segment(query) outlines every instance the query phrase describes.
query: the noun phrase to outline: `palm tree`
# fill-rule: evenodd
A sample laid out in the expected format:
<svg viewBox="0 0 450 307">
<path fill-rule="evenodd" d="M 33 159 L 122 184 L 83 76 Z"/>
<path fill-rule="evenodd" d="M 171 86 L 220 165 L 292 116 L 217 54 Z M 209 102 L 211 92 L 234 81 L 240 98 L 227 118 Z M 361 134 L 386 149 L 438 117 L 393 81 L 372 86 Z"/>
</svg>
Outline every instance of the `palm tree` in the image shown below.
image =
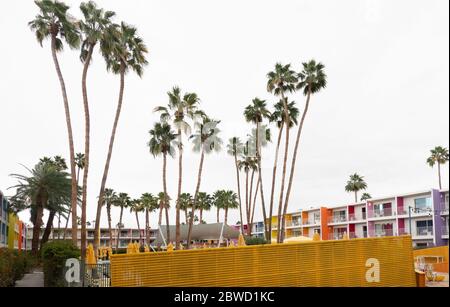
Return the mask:
<svg viewBox="0 0 450 307">
<path fill-rule="evenodd" d="M 288 152 L 289 146 L 290 124 L 291 121 L 289 111 L 288 102 L 285 96 L 287 92 L 291 93 L 295 91 L 295 86 L 298 80 L 295 71 L 291 70 L 290 64 L 284 65 L 276 63 L 274 72 L 273 70 L 267 74 L 268 81 L 267 82 L 267 91 L 272 93 L 276 96 L 280 96 L 282 102 L 285 115 L 284 117 L 286 130 L 285 137 L 285 148 L 282 173 L 278 214 L 278 230 L 280 230 L 282 208 L 283 198 L 285 186 L 285 182 L 287 167 Z M 268 223 L 268 228 L 267 232 L 269 235 L 266 239 L 271 243 L 271 232 L 272 226 L 271 219 Z M 280 242 L 280 231 L 278 231 L 278 236 L 277 241 Z M 270 207 L 268 211 L 271 211 Z"/>
<path fill-rule="evenodd" d="M 197 207 L 199 210 L 199 222 L 201 225 L 204 221 L 203 220 L 203 211 L 208 211 L 211 209 L 212 205 L 212 198 L 208 193 L 204 192 L 199 192 L 198 194 L 197 203 Z"/>
<path fill-rule="evenodd" d="M 171 198 L 170 197 L 167 193 L 161 192 L 159 192 L 157 197 L 157 201 L 159 206 L 160 211 L 159 214 L 159 218 L 158 223 L 159 229 L 161 228 L 162 220 L 162 213 L 164 209 L 167 228 L 167 245 L 169 241 L 170 243 L 170 238 L 169 223 L 169 218 L 168 211 L 170 207 L 170 202 Z"/>
<path fill-rule="evenodd" d="M 80 170 L 83 169 L 84 169 L 84 154 L 80 153 L 78 153 L 75 155 L 76 173 L 76 184 L 78 188 L 78 186 L 80 175 Z M 65 240 L 69 221 L 72 211 L 69 211 L 69 212 L 66 219 L 66 223 L 63 235 L 63 240 Z"/>
<path fill-rule="evenodd" d="M 198 194 L 200 190 L 201 181 L 205 154 L 208 154 L 214 151 L 218 153 L 221 149 L 222 141 L 219 136 L 220 130 L 217 126 L 221 122 L 216 120 L 211 119 L 204 115 L 201 123 L 196 123 L 197 131 L 191 137 L 193 141 L 194 146 L 193 147 L 194 152 L 200 152 L 200 160 L 197 178 L 197 182 L 192 205 L 191 214 L 191 218 L 189 219 L 189 223 L 187 241 L 187 248 L 189 248 L 191 239 L 193 225 L 194 221 L 195 211 L 197 206 Z"/>
<path fill-rule="evenodd" d="M 227 153 L 232 156 L 233 155 L 236 172 L 236 177 L 238 193 L 238 197 L 240 214 L 240 230 L 243 235 L 244 232 L 243 224 L 242 203 L 241 199 L 240 180 L 240 176 L 238 160 L 238 155 L 239 157 L 243 154 L 244 146 L 240 139 L 237 137 L 233 137 L 229 139 L 229 142 L 227 146 Z M 200 216 L 200 221 L 202 220 Z"/>
<path fill-rule="evenodd" d="M 87 88 L 87 77 L 88 69 L 90 65 L 94 49 L 98 42 L 107 38 L 105 31 L 111 24 L 111 19 L 116 13 L 109 11 L 105 11 L 97 6 L 93 1 L 81 3 L 80 7 L 84 20 L 80 20 L 79 25 L 81 33 L 82 39 L 80 59 L 83 64 L 82 79 L 82 92 L 85 121 L 85 138 L 84 167 L 82 189 L 82 201 L 81 216 L 82 222 L 81 229 L 81 258 L 84 259 L 86 247 L 86 224 L 87 190 L 87 184 L 89 169 L 90 147 L 90 117 Z M 97 218 L 95 223 L 94 242 L 94 249 L 96 253 L 100 238 L 99 237 L 100 218 Z M 103 199 L 101 203 L 103 204 Z"/>
<path fill-rule="evenodd" d="M 245 156 L 243 160 L 238 161 L 238 164 L 239 170 L 243 170 L 245 174 L 246 188 L 245 186 L 246 194 L 246 207 L 247 229 L 247 235 L 251 235 L 250 221 L 251 217 L 251 207 L 252 209 L 251 202 L 251 195 L 249 195 L 249 174 L 251 170 L 252 172 L 252 178 L 254 172 L 257 171 L 257 164 L 256 159 L 253 158 L 248 156 Z M 252 190 L 253 180 L 251 182 L 250 190 Z"/>
<path fill-rule="evenodd" d="M 258 169 L 258 184 L 260 187 L 261 202 L 263 214 L 264 221 L 268 220 L 267 219 L 265 205 L 263 183 L 262 179 L 261 162 L 261 138 L 265 138 L 265 134 L 261 133 L 260 126 L 264 119 L 270 119 L 270 113 L 266 106 L 266 102 L 257 98 L 254 98 L 251 104 L 246 107 L 244 112 L 244 116 L 247 122 L 255 123 L 256 127 L 256 131 L 255 135 L 256 143 L 256 158 Z M 265 235 L 267 239 L 269 236 L 268 232 L 268 228 L 266 227 Z"/>
<path fill-rule="evenodd" d="M 225 213 L 224 219 L 224 223 L 227 224 L 228 218 L 228 213 L 229 209 L 234 209 L 238 208 L 239 204 L 237 198 L 237 194 L 230 190 L 226 191 L 224 191 L 223 196 L 224 197 L 223 202 L 223 206 Z"/>
<path fill-rule="evenodd" d="M 192 206 L 193 202 L 193 198 L 190 193 L 182 193 L 180 196 L 180 210 L 183 210 L 185 213 L 185 221 L 186 225 L 189 223 L 188 218 L 188 209 L 193 207 Z"/>
<path fill-rule="evenodd" d="M 357 173 L 350 175 L 350 179 L 347 182 L 345 189 L 346 192 L 354 192 L 355 199 L 355 203 L 359 202 L 358 201 L 358 197 L 357 194 L 360 190 L 364 190 L 368 187 L 367 186 L 366 182 L 364 181 L 364 177 L 359 175 Z"/>
<path fill-rule="evenodd" d="M 362 202 L 366 201 L 367 200 L 372 198 L 372 196 L 368 193 L 366 192 L 362 194 L 360 200 Z"/>
<path fill-rule="evenodd" d="M 144 66 L 148 64 L 145 55 L 148 51 L 142 39 L 137 34 L 137 29 L 122 22 L 119 26 L 115 24 L 111 25 L 105 30 L 104 37 L 100 42 L 100 48 L 106 63 L 107 70 L 119 75 L 120 79 L 119 96 L 113 125 L 109 143 L 108 151 L 103 173 L 97 206 L 96 223 L 96 229 L 100 225 L 101 210 L 103 203 L 104 192 L 106 185 L 114 143 L 117 127 L 121 111 L 123 100 L 125 74 L 130 70 L 134 71 L 139 77 L 142 77 Z M 94 233 L 98 236 L 98 228 Z M 98 241 L 94 237 L 94 242 Z"/>
<path fill-rule="evenodd" d="M 120 229 L 123 228 L 122 220 L 123 214 L 123 209 L 129 207 L 131 200 L 131 199 L 127 193 L 119 193 L 116 198 L 115 201 L 114 205 L 120 207 L 120 212 L 119 221 L 117 225 L 118 230 L 117 234 L 116 251 L 117 252 L 120 242 L 119 243 L 120 237 Z"/>
<path fill-rule="evenodd" d="M 71 180 L 68 173 L 60 170 L 53 163 L 39 163 L 32 169 L 26 169 L 30 172 L 30 176 L 15 174 L 10 175 L 20 182 L 11 188 L 17 188 L 16 193 L 13 198 L 14 202 L 21 204 L 22 208 L 31 208 L 31 221 L 33 224 L 32 253 L 36 255 L 38 251 L 40 233 L 44 209 L 51 205 L 68 203 L 71 198 Z"/>
<path fill-rule="evenodd" d="M 220 221 L 220 209 L 223 209 L 223 190 L 218 190 L 214 192 L 212 198 L 214 208 L 215 206 L 216 208 L 216 220 L 218 224 Z"/>
<path fill-rule="evenodd" d="M 58 77 L 63 98 L 63 102 L 65 113 L 66 123 L 68 134 L 70 161 L 71 187 L 72 232 L 72 240 L 75 245 L 77 242 L 77 225 L 76 221 L 77 201 L 77 195 L 78 189 L 76 181 L 75 158 L 74 144 L 69 105 L 65 83 L 56 53 L 63 50 L 63 39 L 69 47 L 75 49 L 79 47 L 80 43 L 80 39 L 79 34 L 71 18 L 67 12 L 69 8 L 66 4 L 58 1 L 45 0 L 35 1 L 35 3 L 41 12 L 29 23 L 31 30 L 35 32 L 36 37 L 41 46 L 45 39 L 50 38 L 51 42 L 51 51 L 54 64 Z"/>
<path fill-rule="evenodd" d="M 449 161 L 449 153 L 447 148 L 439 146 L 437 146 L 429 152 L 432 154 L 428 157 L 427 162 L 430 167 L 434 167 L 434 166 L 437 162 L 438 169 L 439 189 L 442 190 L 441 177 L 441 171 L 440 167 L 448 161 Z"/>
<path fill-rule="evenodd" d="M 131 202 L 130 211 L 135 213 L 136 220 L 139 233 L 139 244 L 142 244 L 142 235 L 140 230 L 139 213 L 145 211 L 145 208 L 141 202 L 141 199 L 133 199 Z"/>
<path fill-rule="evenodd" d="M 177 136 L 172 130 L 171 126 L 167 123 L 163 122 L 164 123 L 155 123 L 153 128 L 149 132 L 151 137 L 148 143 L 149 149 L 151 154 L 155 157 L 161 155 L 163 156 L 163 166 L 162 171 L 163 187 L 164 195 L 168 198 L 167 186 L 166 174 L 167 164 L 167 155 L 174 157 L 175 155 L 175 146 L 177 145 L 175 141 Z M 160 209 L 160 218 L 159 227 L 161 224 L 161 216 L 163 207 L 166 209 L 167 219 L 168 223 L 168 215 L 167 211 L 169 200 L 169 198 L 164 201 L 167 202 Z M 168 226 L 167 229 L 167 240 L 170 241 L 170 231 Z"/>
<path fill-rule="evenodd" d="M 116 192 L 112 189 L 110 189 L 106 188 L 105 191 L 104 200 L 106 207 L 108 223 L 109 236 L 110 240 L 110 247 L 112 248 L 113 237 L 112 233 L 112 229 L 111 222 L 112 224 L 111 213 L 111 209 L 115 202 L 117 202 L 117 196 Z"/>
<path fill-rule="evenodd" d="M 277 140 L 274 163 L 272 177 L 271 193 L 268 222 L 269 220 L 269 235 L 271 241 L 272 226 L 272 222 L 271 224 L 273 214 L 274 196 L 276 177 L 278 161 L 279 149 L 286 120 L 285 119 L 284 104 L 281 99 L 274 107 L 274 112 L 271 114 L 270 121 L 275 123 L 279 131 Z M 299 112 L 298 108 L 295 106 L 295 102 L 293 101 L 287 103 L 288 110 L 289 116 L 289 129 L 298 124 L 297 123 Z"/>
<path fill-rule="evenodd" d="M 190 136 L 190 126 L 186 119 L 189 118 L 194 119 L 198 116 L 203 114 L 197 110 L 200 100 L 196 93 L 185 93 L 182 97 L 180 88 L 175 86 L 172 91 L 167 93 L 169 97 L 168 107 L 160 106 L 155 108 L 154 112 L 161 112 L 161 120 L 165 122 L 173 118 L 173 124 L 177 130 L 178 142 L 178 150 L 179 154 L 178 159 L 178 185 L 176 207 L 176 248 L 179 249 L 180 239 L 180 211 L 179 204 L 182 187 L 183 151 L 183 145 L 182 132 Z"/>
<path fill-rule="evenodd" d="M 149 214 L 157 209 L 159 205 L 156 197 L 155 197 L 150 193 L 143 193 L 141 196 L 140 201 L 144 208 L 145 212 L 145 235 L 146 241 L 145 241 L 147 245 L 150 245 L 150 231 L 149 218 Z"/>
<path fill-rule="evenodd" d="M 311 95 L 316 94 L 327 86 L 327 77 L 324 71 L 325 66 L 321 63 L 317 63 L 313 59 L 308 62 L 303 64 L 303 70 L 299 74 L 299 82 L 297 85 L 297 89 L 303 89 L 303 93 L 306 97 L 306 101 L 302 116 L 299 124 L 296 139 L 291 165 L 289 180 L 283 211 L 283 217 L 286 215 L 289 202 L 289 198 L 292 187 L 293 180 L 300 139 L 302 130 L 309 106 Z M 284 235 L 285 223 L 282 224 L 281 238 L 280 242 L 284 241 Z"/>
</svg>

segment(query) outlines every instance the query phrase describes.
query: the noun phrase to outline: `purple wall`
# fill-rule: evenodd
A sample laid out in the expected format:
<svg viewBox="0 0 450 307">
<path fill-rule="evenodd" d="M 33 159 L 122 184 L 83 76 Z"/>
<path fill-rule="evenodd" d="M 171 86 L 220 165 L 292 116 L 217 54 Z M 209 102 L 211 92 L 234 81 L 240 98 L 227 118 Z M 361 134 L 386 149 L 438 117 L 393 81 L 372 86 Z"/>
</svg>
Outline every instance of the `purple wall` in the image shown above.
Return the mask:
<svg viewBox="0 0 450 307">
<path fill-rule="evenodd" d="M 445 243 L 443 239 L 442 238 L 442 231 L 443 221 L 440 213 L 441 203 L 441 193 L 439 190 L 433 189 L 432 192 L 433 209 L 434 215 L 434 221 L 433 219 L 434 229 L 435 245 L 438 246 L 445 245 Z"/>
</svg>

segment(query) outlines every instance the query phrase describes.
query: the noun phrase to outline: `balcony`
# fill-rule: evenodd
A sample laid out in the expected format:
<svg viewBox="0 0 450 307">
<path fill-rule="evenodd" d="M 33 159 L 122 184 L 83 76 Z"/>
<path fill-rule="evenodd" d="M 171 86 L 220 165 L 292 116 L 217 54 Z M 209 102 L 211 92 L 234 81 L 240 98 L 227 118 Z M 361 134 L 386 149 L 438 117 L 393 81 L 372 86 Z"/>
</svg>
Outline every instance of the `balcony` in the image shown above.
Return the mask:
<svg viewBox="0 0 450 307">
<path fill-rule="evenodd" d="M 374 236 L 375 237 L 379 237 L 394 236 L 395 234 L 393 230 L 394 229 L 384 229 L 386 230 L 375 231 Z"/>
<path fill-rule="evenodd" d="M 397 234 L 402 235 L 408 235 L 410 234 L 409 230 L 408 230 L 404 228 L 399 228 L 399 233 Z"/>
<path fill-rule="evenodd" d="M 343 223 L 347 222 L 347 217 L 344 215 L 335 215 L 337 216 L 332 216 L 328 218 L 328 223 Z"/>
<path fill-rule="evenodd" d="M 290 221 L 286 221 L 286 227 L 294 227 L 301 226 L 301 222 L 298 220 L 292 220 Z"/>
<path fill-rule="evenodd" d="M 352 221 L 365 221 L 366 219 L 366 214 L 367 213 L 363 212 L 360 214 L 353 214 L 355 213 L 349 214 L 349 219 L 347 220 Z"/>
<path fill-rule="evenodd" d="M 340 233 L 342 232 L 338 233 L 334 233 L 328 234 L 328 240 L 340 240 L 344 238 L 344 233 Z"/>
<path fill-rule="evenodd" d="M 373 213 L 372 218 L 386 217 L 390 217 L 393 216 L 393 212 L 391 208 L 387 208 L 383 209 L 377 209 L 373 210 Z"/>
<path fill-rule="evenodd" d="M 351 232 L 349 233 L 349 237 L 350 239 L 361 238 L 367 238 L 367 231 L 364 231 L 359 233 L 355 232 Z"/>
<path fill-rule="evenodd" d="M 433 235 L 433 227 L 431 226 L 427 226 L 429 227 L 418 227 L 416 228 L 415 237 L 432 237 Z"/>
<path fill-rule="evenodd" d="M 445 226 L 442 226 L 441 230 L 441 234 L 443 237 L 447 237 L 448 239 L 449 233 L 449 226 L 447 225 L 443 225 Z"/>
<path fill-rule="evenodd" d="M 441 214 L 446 215 L 444 214 L 448 215 L 449 213 L 449 203 L 447 202 L 443 202 L 445 203 L 441 203 Z"/>
<path fill-rule="evenodd" d="M 397 214 L 400 215 L 408 215 L 408 210 L 403 208 L 399 209 L 398 208 Z"/>
</svg>

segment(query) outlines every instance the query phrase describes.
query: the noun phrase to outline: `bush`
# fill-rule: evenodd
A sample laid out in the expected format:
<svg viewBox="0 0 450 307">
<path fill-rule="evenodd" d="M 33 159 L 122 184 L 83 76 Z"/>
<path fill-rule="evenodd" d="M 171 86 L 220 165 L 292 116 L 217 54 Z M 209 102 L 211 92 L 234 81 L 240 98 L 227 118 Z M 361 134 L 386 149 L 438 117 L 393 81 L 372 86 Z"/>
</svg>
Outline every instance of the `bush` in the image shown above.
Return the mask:
<svg viewBox="0 0 450 307">
<path fill-rule="evenodd" d="M 65 261 L 70 258 L 79 258 L 80 254 L 80 250 L 74 245 L 71 240 L 58 240 L 45 243 L 43 247 L 41 252 L 42 256 L 44 276 L 44 287 L 63 287 L 66 285 L 64 273 Z"/>
<path fill-rule="evenodd" d="M 264 238 L 252 237 L 245 237 L 246 246 L 247 245 L 256 245 L 267 244 L 267 242 Z"/>
<path fill-rule="evenodd" d="M 20 252 L 6 248 L 0 248 L 0 287 L 7 287 L 14 286 L 15 281 L 23 277 L 23 275 L 31 270 L 37 264 L 36 260 L 29 252 L 23 251 Z"/>
</svg>

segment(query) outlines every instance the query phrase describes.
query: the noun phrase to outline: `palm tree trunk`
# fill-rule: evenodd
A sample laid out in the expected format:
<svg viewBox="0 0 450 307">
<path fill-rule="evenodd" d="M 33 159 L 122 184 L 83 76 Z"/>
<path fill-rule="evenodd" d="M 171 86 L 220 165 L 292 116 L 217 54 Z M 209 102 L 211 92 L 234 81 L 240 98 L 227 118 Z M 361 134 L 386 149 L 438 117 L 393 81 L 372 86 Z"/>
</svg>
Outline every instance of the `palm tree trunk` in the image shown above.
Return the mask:
<svg viewBox="0 0 450 307">
<path fill-rule="evenodd" d="M 244 234 L 243 222 L 242 205 L 241 199 L 240 182 L 240 177 L 238 164 L 237 155 L 235 152 L 234 157 L 234 159 L 236 171 L 236 175 L 238 192 L 239 207 L 240 219 L 240 228 L 241 234 Z"/>
<path fill-rule="evenodd" d="M 357 192 L 356 190 L 354 195 L 355 197 L 355 205 L 358 201 Z"/>
<path fill-rule="evenodd" d="M 142 242 L 142 237 L 140 227 L 138 212 L 136 210 L 135 213 L 137 224 L 139 235 L 139 244 L 143 243 Z"/>
<path fill-rule="evenodd" d="M 84 159 L 83 182 L 82 188 L 81 227 L 81 260 L 83 263 L 86 255 L 86 237 L 87 193 L 87 184 L 89 168 L 90 140 L 90 117 L 88 100 L 87 89 L 87 73 L 88 69 L 91 59 L 94 48 L 94 45 L 90 44 L 88 52 L 85 61 L 82 76 L 82 90 L 83 100 L 85 119 L 85 155 Z M 96 219 L 94 235 L 94 247 L 95 255 L 97 255 L 97 245 L 99 225 L 99 220 Z"/>
<path fill-rule="evenodd" d="M 120 231 L 121 227 L 120 227 L 122 223 L 123 207 L 124 206 L 121 206 L 120 213 L 119 221 L 117 229 L 118 232 L 117 233 L 116 251 L 117 254 L 117 252 L 119 247 L 120 235 Z"/>
<path fill-rule="evenodd" d="M 60 228 L 61 224 L 61 213 L 59 213 L 58 216 L 58 241 L 60 238 L 60 232 L 61 226 Z"/>
<path fill-rule="evenodd" d="M 101 211 L 103 203 L 103 200 L 109 169 L 113 148 L 115 137 L 122 106 L 123 100 L 124 89 L 125 71 L 125 63 L 121 60 L 120 71 L 120 85 L 118 103 L 117 105 L 115 117 L 111 134 L 110 139 L 107 157 L 105 164 L 99 195 L 97 207 L 96 220 L 96 225 L 95 236 L 98 231 L 97 227 L 99 227 L 100 223 Z M 97 241 L 94 237 L 94 245 Z"/>
<path fill-rule="evenodd" d="M 158 223 L 159 229 L 162 223 L 162 215 L 164 207 L 164 206 L 163 202 L 160 202 L 160 205 L 159 210 L 160 208 L 159 215 Z"/>
<path fill-rule="evenodd" d="M 47 222 L 46 227 L 43 233 L 43 235 L 40 242 L 40 249 L 42 250 L 43 245 L 47 242 L 50 236 L 51 231 L 55 215 L 56 215 L 56 211 L 52 210 L 50 210 Z"/>
<path fill-rule="evenodd" d="M 199 213 L 199 224 L 201 224 L 202 223 L 203 209 L 204 208 L 200 208 Z"/>
<path fill-rule="evenodd" d="M 251 213 L 250 226 L 252 229 L 254 219 L 254 215 L 256 206 L 256 203 L 258 192 L 260 189 L 260 181 L 258 180 L 254 197 L 253 203 L 252 207 L 253 206 Z"/>
<path fill-rule="evenodd" d="M 47 203 L 47 197 L 39 195 L 37 198 L 36 209 L 36 214 L 33 225 L 32 249 L 32 251 L 33 255 L 37 255 L 39 246 L 40 237 L 40 233 L 43 215 L 43 211 L 46 203 Z"/>
<path fill-rule="evenodd" d="M 221 208 L 217 207 L 217 212 L 216 213 L 217 215 L 216 220 L 218 224 L 220 221 L 219 219 L 220 209 Z"/>
<path fill-rule="evenodd" d="M 309 89 L 304 110 L 298 129 L 297 136 L 292 159 L 291 168 L 288 186 L 286 196 L 283 212 L 284 216 L 287 212 L 289 198 L 292 186 L 294 173 L 295 169 L 296 158 L 297 156 L 300 138 L 303 126 L 309 106 L 310 99 L 311 95 L 311 90 Z M 283 226 L 283 231 L 284 229 L 284 224 Z M 284 237 L 281 238 L 284 239 Z"/>
<path fill-rule="evenodd" d="M 203 168 L 204 158 L 204 150 L 202 145 L 202 148 L 199 167 L 198 173 L 197 182 L 197 183 L 195 191 L 194 198 L 192 205 L 191 215 L 189 219 L 189 223 L 187 241 L 187 249 L 189 249 L 190 245 L 191 238 L 193 225 L 194 218 L 197 202 L 198 194 L 200 189 L 202 172 Z"/>
<path fill-rule="evenodd" d="M 225 225 L 227 225 L 228 213 L 228 207 L 225 208 L 225 212 L 224 221 Z"/>
<path fill-rule="evenodd" d="M 163 153 L 163 181 L 164 201 L 164 207 L 166 215 L 167 232 L 167 236 L 166 241 L 168 245 L 170 241 L 169 216 L 168 218 L 168 200 L 167 185 L 166 178 L 167 158 L 167 154 L 165 153 Z"/>
<path fill-rule="evenodd" d="M 272 178 L 271 195 L 270 202 L 268 224 L 268 236 L 267 241 L 271 243 L 272 229 L 272 222 L 273 212 L 274 196 L 275 184 L 277 167 L 279 151 L 284 125 L 283 121 L 279 129 L 279 133 L 278 135 L 276 148 L 275 155 Z"/>
<path fill-rule="evenodd" d="M 247 235 L 251 236 L 251 230 L 249 226 L 250 222 L 250 207 L 248 194 L 249 182 L 249 173 L 247 169 L 246 172 L 246 209 L 247 227 Z"/>
<path fill-rule="evenodd" d="M 110 242 L 110 246 L 112 249 L 113 245 L 113 239 L 111 223 L 111 205 L 109 204 L 108 203 L 106 207 L 107 211 L 108 221 L 108 226 Z"/>
<path fill-rule="evenodd" d="M 56 34 L 52 34 L 51 39 L 51 46 L 52 56 L 54 64 L 58 77 L 62 93 L 68 134 L 69 146 L 70 161 L 71 183 L 71 199 L 72 221 L 72 242 L 77 246 L 77 213 L 76 215 L 77 207 L 77 190 L 75 156 L 73 137 L 70 114 L 69 103 L 66 89 L 65 84 L 59 64 L 56 52 Z"/>
<path fill-rule="evenodd" d="M 183 156 L 182 139 L 182 132 L 180 128 L 178 130 L 178 135 L 179 145 L 178 143 L 179 155 L 178 168 L 179 172 L 178 177 L 178 188 L 177 192 L 176 211 L 176 238 L 175 242 L 176 246 L 176 249 L 179 249 L 180 241 L 180 200 L 182 185 L 182 160 Z"/>
<path fill-rule="evenodd" d="M 439 189 L 442 190 L 441 177 L 441 171 L 440 166 L 441 168 L 440 162 L 436 163 L 438 164 L 438 171 L 439 185 Z"/>
<path fill-rule="evenodd" d="M 146 222 L 145 220 L 145 236 L 146 244 L 149 245 L 150 245 L 150 241 L 149 222 L 149 211 L 147 208 L 145 211 Z"/>
<path fill-rule="evenodd" d="M 65 240 L 66 236 L 67 228 L 68 230 L 68 225 L 72 210 L 69 210 L 68 215 L 66 220 L 66 224 L 64 230 L 63 236 L 63 240 Z M 77 169 L 76 182 L 76 186 L 78 187 L 79 178 L 80 168 L 79 166 Z"/>
<path fill-rule="evenodd" d="M 263 185 L 262 175 L 261 158 L 261 141 L 259 137 L 260 124 L 261 123 L 257 122 L 256 129 L 257 133 L 256 134 L 256 138 L 257 152 L 256 150 L 258 169 L 258 179 L 260 187 L 261 204 L 262 208 L 264 223 L 265 232 L 265 236 L 266 240 L 269 237 L 267 223 L 267 216 L 265 206 L 264 192 Z M 264 135 L 265 137 L 265 132 Z"/>
</svg>

